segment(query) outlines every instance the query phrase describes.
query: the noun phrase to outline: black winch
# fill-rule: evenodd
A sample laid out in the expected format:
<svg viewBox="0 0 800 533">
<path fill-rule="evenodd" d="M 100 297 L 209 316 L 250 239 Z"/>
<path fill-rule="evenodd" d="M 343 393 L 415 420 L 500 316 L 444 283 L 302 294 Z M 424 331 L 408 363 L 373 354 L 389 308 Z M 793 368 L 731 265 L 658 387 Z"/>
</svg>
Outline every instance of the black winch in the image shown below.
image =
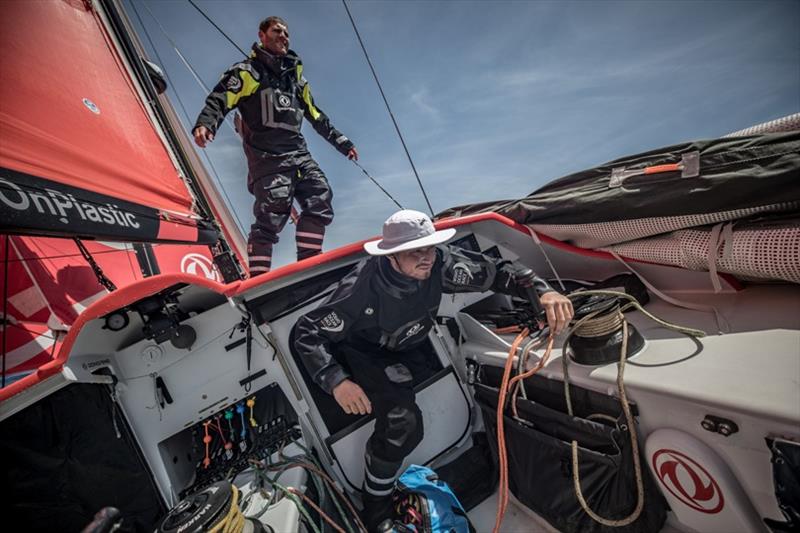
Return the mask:
<svg viewBox="0 0 800 533">
<path fill-rule="evenodd" d="M 585 303 L 576 314 L 576 319 L 581 318 L 577 315 L 587 316 L 593 314 L 592 318 L 580 324 L 570 336 L 568 344 L 572 360 L 579 364 L 592 365 L 605 364 L 619 360 L 625 329 L 627 329 L 627 357 L 633 356 L 644 347 L 644 339 L 634 326 L 629 323 L 623 328 L 624 317 L 621 311 L 620 299 L 612 297 L 604 297 Z"/>
<path fill-rule="evenodd" d="M 243 517 L 239 508 L 239 490 L 228 482 L 221 481 L 192 494 L 184 499 L 168 513 L 156 531 L 158 533 L 197 533 L 222 531 L 240 533 L 264 533 L 268 531 L 261 522 Z"/>
<path fill-rule="evenodd" d="M 231 507 L 233 498 L 232 485 L 228 482 L 218 482 L 185 498 L 174 507 L 163 520 L 157 531 L 161 533 L 198 533 L 212 529 L 226 518 Z"/>
</svg>

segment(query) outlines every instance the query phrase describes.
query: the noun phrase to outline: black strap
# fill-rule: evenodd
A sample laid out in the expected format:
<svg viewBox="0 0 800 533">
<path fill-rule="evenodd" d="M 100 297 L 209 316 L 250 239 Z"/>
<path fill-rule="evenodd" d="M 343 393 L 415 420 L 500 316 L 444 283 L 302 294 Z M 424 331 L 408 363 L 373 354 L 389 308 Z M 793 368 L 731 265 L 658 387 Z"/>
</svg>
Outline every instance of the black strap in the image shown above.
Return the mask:
<svg viewBox="0 0 800 533">
<path fill-rule="evenodd" d="M 0 386 L 5 387 L 6 367 L 6 362 L 7 348 L 6 344 L 7 340 L 7 326 L 9 322 L 8 317 L 8 281 L 9 259 L 9 249 L 10 243 L 9 236 L 5 234 L 4 259 L 3 300 L 2 329 L 2 378 L 1 376 L 2 383 Z"/>
<path fill-rule="evenodd" d="M 80 239 L 76 237 L 74 241 L 84 258 L 89 264 L 93 271 L 99 283 L 110 292 L 114 292 L 117 288 L 113 282 L 105 275 L 101 267 L 96 262 Z"/>
<path fill-rule="evenodd" d="M 252 328 L 251 315 L 248 313 L 246 317 L 242 321 L 242 325 L 245 330 L 246 348 L 246 359 L 248 378 L 251 370 L 252 348 Z M 245 392 L 249 393 L 252 385 L 251 381 L 247 381 L 244 385 Z"/>
</svg>

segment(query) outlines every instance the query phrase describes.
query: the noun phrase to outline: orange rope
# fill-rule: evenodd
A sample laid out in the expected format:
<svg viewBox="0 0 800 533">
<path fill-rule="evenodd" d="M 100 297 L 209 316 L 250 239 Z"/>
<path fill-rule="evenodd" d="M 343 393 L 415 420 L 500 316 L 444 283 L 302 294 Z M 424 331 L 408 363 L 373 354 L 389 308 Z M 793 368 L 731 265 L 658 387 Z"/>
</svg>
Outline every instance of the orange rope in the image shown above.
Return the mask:
<svg viewBox="0 0 800 533">
<path fill-rule="evenodd" d="M 510 375 L 515 355 L 519 346 L 529 333 L 529 329 L 526 326 L 515 339 L 510 348 L 506 363 L 498 397 L 497 418 L 497 431 L 500 486 L 498 490 L 498 509 L 493 533 L 499 533 L 501 523 L 507 507 L 508 499 L 507 459 L 505 446 L 504 429 L 504 421 L 503 414 L 506 394 L 508 389 Z"/>
<path fill-rule="evenodd" d="M 527 363 L 528 358 L 531 351 L 542 343 L 541 339 L 537 339 L 527 343 L 524 348 L 519 361 L 517 365 L 518 369 L 524 368 Z M 519 381 L 509 383 L 509 389 L 512 399 L 512 408 L 515 409 L 514 403 L 522 385 Z M 516 416 L 516 410 L 514 410 L 514 416 Z"/>
<path fill-rule="evenodd" d="M 516 338 L 510 348 L 506 362 L 498 396 L 497 419 L 497 435 L 499 468 L 498 509 L 493 533 L 499 533 L 500 529 L 508 504 L 509 487 L 508 480 L 508 461 L 505 443 L 504 426 L 504 415 L 505 399 L 510 387 L 516 384 L 521 385 L 520 381 L 533 375 L 543 368 L 550 356 L 554 341 L 554 336 L 551 332 L 547 342 L 545 353 L 535 367 L 513 378 L 510 377 L 515 355 L 522 341 L 527 337 L 529 331 L 526 327 Z M 532 349 L 540 343 L 531 343 L 520 356 L 525 360 Z M 516 389 L 512 403 L 512 408 L 516 417 Z"/>
<path fill-rule="evenodd" d="M 511 379 L 508 386 L 511 387 L 518 383 L 519 383 L 512 397 L 512 410 L 515 417 L 518 417 L 516 402 L 519 387 L 523 386 L 521 381 L 536 374 L 547 362 L 551 354 L 554 341 L 554 336 L 551 334 L 548 338 L 547 345 L 545 349 L 545 352 L 536 366 L 530 370 Z"/>
<path fill-rule="evenodd" d="M 521 331 L 521 327 L 517 325 L 513 325 L 515 326 L 508 326 L 494 329 L 493 331 L 495 334 L 516 333 L 520 332 Z"/>
</svg>

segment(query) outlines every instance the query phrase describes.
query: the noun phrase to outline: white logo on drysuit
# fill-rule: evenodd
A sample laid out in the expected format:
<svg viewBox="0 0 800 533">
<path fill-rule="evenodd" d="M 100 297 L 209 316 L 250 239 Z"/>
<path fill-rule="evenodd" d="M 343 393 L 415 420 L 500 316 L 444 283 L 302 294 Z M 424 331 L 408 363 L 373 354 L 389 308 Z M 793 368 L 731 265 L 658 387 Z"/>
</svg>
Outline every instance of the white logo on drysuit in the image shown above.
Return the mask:
<svg viewBox="0 0 800 533">
<path fill-rule="evenodd" d="M 473 275 L 468 266 L 462 262 L 458 262 L 453 265 L 453 283 L 459 285 L 466 285 L 470 283 L 473 279 Z"/>
<path fill-rule="evenodd" d="M 335 311 L 331 311 L 331 312 L 320 320 L 321 329 L 334 333 L 343 331 L 344 324 L 342 319 L 337 315 Z"/>
<path fill-rule="evenodd" d="M 416 323 L 406 332 L 404 338 L 399 341 L 398 345 L 413 337 L 423 329 L 423 325 L 420 323 Z"/>
<path fill-rule="evenodd" d="M 278 96 L 278 105 L 284 108 L 289 108 L 291 104 L 291 101 L 289 97 L 282 94 Z"/>
<path fill-rule="evenodd" d="M 238 75 L 232 75 L 228 80 L 226 86 L 229 91 L 234 92 L 238 92 L 242 87 L 242 81 Z"/>
</svg>

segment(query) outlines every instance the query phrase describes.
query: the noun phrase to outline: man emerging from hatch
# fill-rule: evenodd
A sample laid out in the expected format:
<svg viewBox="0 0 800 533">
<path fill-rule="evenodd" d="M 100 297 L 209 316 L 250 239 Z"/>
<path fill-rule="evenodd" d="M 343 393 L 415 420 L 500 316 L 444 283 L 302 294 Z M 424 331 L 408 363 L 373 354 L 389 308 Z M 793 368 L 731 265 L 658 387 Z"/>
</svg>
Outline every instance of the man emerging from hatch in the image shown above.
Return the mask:
<svg viewBox="0 0 800 533">
<path fill-rule="evenodd" d="M 332 192 L 324 174 L 310 154 L 301 131 L 303 117 L 310 121 L 316 131 L 344 155 L 353 160 L 359 159 L 353 142 L 331 125 L 329 119 L 314 103 L 308 82 L 303 76 L 303 65 L 296 53 L 289 49 L 289 35 L 286 21 L 273 15 L 260 23 L 258 35 L 260 42 L 253 45 L 250 57 L 234 65 L 224 73 L 220 81 L 209 95 L 193 130 L 195 143 L 202 148 L 212 141 L 219 126 L 228 112 L 237 108 L 241 114 L 241 133 L 248 166 L 248 190 L 255 195 L 254 211 L 255 219 L 248 240 L 249 269 L 252 276 L 270 271 L 273 246 L 291 213 L 293 199 L 297 198 L 301 211 L 296 227 L 297 258 L 301 260 L 321 253 L 325 228 L 333 219 Z"/>
<path fill-rule="evenodd" d="M 455 234 L 455 228 L 436 231 L 429 217 L 419 211 L 401 210 L 389 217 L 383 225 L 383 239 L 364 244 L 365 251 L 373 256 L 362 261 L 341 281 L 333 292 L 319 307 L 300 318 L 296 328 L 295 347 L 314 381 L 334 398 L 347 414 L 365 414 L 374 412 L 376 420 L 374 432 L 367 442 L 364 490 L 365 519 L 371 531 L 388 516 L 391 506 L 390 494 L 403 461 L 423 439 L 422 415 L 415 401 L 414 386 L 432 375 L 433 365 L 421 348 L 428 336 L 443 293 L 495 291 L 525 298 L 529 288 L 534 289 L 546 311 L 550 329 L 558 333 L 567 326 L 573 315 L 572 303 L 526 267 L 509 261 L 495 259 L 450 245 L 442 245 Z"/>
</svg>

